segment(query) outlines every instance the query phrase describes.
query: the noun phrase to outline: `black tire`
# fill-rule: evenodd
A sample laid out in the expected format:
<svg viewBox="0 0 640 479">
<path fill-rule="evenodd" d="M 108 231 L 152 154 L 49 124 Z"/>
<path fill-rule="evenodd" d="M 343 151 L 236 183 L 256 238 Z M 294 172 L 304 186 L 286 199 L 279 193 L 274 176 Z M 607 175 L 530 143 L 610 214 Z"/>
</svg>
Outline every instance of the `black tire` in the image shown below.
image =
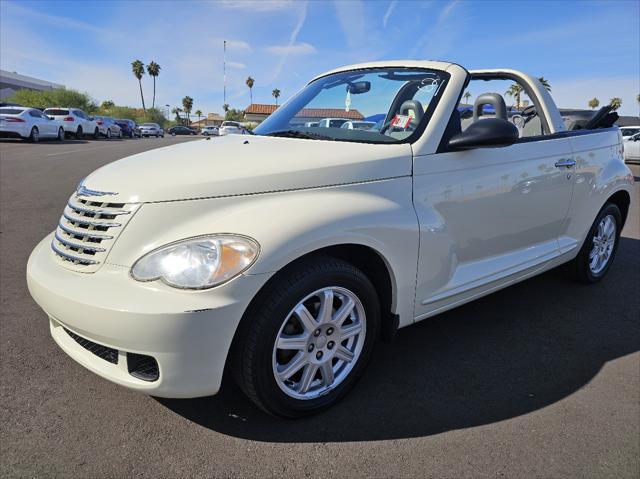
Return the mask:
<svg viewBox="0 0 640 479">
<path fill-rule="evenodd" d="M 39 132 L 38 128 L 34 126 L 35 127 L 32 127 L 28 140 L 30 142 L 35 143 L 39 142 Z"/>
<path fill-rule="evenodd" d="M 96 127 L 94 131 L 93 138 L 97 140 L 98 138 L 99 140 L 100 136 L 99 128 Z"/>
<path fill-rule="evenodd" d="M 77 130 L 75 135 L 76 139 L 82 139 L 83 137 L 83 130 L 81 126 L 79 126 Z"/>
<path fill-rule="evenodd" d="M 600 211 L 588 233 L 577 257 L 566 265 L 566 271 L 572 279 L 582 283 L 591 284 L 599 282 L 605 277 L 614 261 L 617 252 L 621 230 L 623 225 L 621 212 L 617 205 L 612 203 L 607 203 Z M 594 246 L 594 238 L 598 232 L 598 227 L 602 220 L 609 215 L 613 217 L 616 226 L 615 241 L 609 258 L 604 268 L 596 273 L 593 272 L 590 266 L 590 254 Z"/>
<path fill-rule="evenodd" d="M 319 257 L 286 269 L 277 274 L 253 302 L 246 312 L 238 332 L 233 351 L 233 374 L 239 386 L 256 405 L 269 414 L 282 417 L 293 418 L 314 414 L 331 406 L 344 397 L 362 375 L 370 358 L 379 335 L 380 323 L 380 303 L 375 287 L 362 271 L 345 261 L 329 257 Z M 277 384 L 272 367 L 273 349 L 278 334 L 288 314 L 297 303 L 315 291 L 329 286 L 345 288 L 355 294 L 362 304 L 366 317 L 366 331 L 361 352 L 348 375 L 336 386 L 324 395 L 311 399 L 296 399 L 285 393 Z"/>
<path fill-rule="evenodd" d="M 109 139 L 110 141 L 111 137 L 111 132 L 110 127 L 107 131 L 106 135 L 106 139 Z"/>
<path fill-rule="evenodd" d="M 60 129 L 59 127 L 57 138 L 58 141 L 63 141 L 65 137 L 65 133 L 62 127 Z"/>
</svg>

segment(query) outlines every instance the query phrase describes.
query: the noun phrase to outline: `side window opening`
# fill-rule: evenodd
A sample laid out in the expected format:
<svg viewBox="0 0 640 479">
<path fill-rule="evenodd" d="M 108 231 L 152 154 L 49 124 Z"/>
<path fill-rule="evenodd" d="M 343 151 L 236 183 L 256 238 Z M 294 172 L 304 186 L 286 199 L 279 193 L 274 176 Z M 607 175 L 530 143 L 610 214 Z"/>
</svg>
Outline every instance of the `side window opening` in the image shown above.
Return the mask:
<svg viewBox="0 0 640 479">
<path fill-rule="evenodd" d="M 525 89 L 519 82 L 509 79 L 482 80 L 472 78 L 458 106 L 458 110 L 460 114 L 462 131 L 466 130 L 470 124 L 476 121 L 481 121 L 485 118 L 502 118 L 513 123 L 518 129 L 520 138 L 538 137 L 546 135 L 541 117 L 537 112 L 533 101 L 527 94 Z"/>
</svg>

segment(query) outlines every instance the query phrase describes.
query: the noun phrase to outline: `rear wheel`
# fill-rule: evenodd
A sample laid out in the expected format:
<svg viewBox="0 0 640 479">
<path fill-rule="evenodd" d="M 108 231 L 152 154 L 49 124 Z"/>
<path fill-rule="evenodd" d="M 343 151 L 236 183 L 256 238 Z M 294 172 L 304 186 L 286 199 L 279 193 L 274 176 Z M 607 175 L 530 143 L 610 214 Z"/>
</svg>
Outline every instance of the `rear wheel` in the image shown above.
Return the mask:
<svg viewBox="0 0 640 479">
<path fill-rule="evenodd" d="M 584 243 L 577 257 L 567 264 L 567 270 L 574 279 L 584 283 L 596 283 L 603 279 L 611 267 L 617 251 L 622 225 L 622 216 L 618 206 L 612 203 L 608 203 L 601 210 L 588 233 Z"/>
<path fill-rule="evenodd" d="M 315 413 L 336 403 L 350 390 L 363 372 L 370 357 L 379 331 L 380 309 L 377 293 L 370 280 L 359 269 L 344 261 L 327 257 L 322 257 L 282 272 L 252 305 L 238 334 L 238 342 L 234 345 L 235 361 L 234 374 L 239 385 L 252 401 L 268 413 L 285 417 L 299 417 Z"/>
<path fill-rule="evenodd" d="M 65 136 L 64 130 L 61 126 L 58 131 L 57 138 L 58 141 L 63 141 Z"/>
<path fill-rule="evenodd" d="M 123 134 L 121 129 L 119 132 L 118 138 L 121 139 L 123 138 Z"/>
<path fill-rule="evenodd" d="M 79 126 L 77 130 L 75 135 L 76 137 L 76 139 L 82 139 L 83 135 L 83 130 L 81 126 Z"/>
<path fill-rule="evenodd" d="M 35 143 L 39 141 L 39 131 L 37 127 L 33 127 L 31 130 L 30 135 L 28 138 L 29 141 Z"/>
<path fill-rule="evenodd" d="M 95 139 L 99 139 L 100 135 L 99 128 L 96 127 L 94 131 L 93 138 Z"/>
</svg>

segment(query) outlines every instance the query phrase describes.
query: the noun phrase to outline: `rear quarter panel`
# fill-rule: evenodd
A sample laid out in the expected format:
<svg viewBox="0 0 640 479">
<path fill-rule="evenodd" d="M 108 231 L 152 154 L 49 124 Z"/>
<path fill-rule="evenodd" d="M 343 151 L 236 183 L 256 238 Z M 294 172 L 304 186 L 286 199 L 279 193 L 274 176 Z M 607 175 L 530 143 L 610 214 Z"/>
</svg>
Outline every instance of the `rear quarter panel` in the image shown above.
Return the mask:
<svg viewBox="0 0 640 479">
<path fill-rule="evenodd" d="M 628 193 L 633 203 L 633 175 L 623 160 L 622 140 L 618 128 L 592 132 L 570 137 L 576 162 L 575 173 L 574 193 L 568 217 L 566 235 L 582 243 L 598 213 L 610 197 L 617 192 L 623 190 Z M 629 215 L 634 207 L 632 203 Z"/>
</svg>

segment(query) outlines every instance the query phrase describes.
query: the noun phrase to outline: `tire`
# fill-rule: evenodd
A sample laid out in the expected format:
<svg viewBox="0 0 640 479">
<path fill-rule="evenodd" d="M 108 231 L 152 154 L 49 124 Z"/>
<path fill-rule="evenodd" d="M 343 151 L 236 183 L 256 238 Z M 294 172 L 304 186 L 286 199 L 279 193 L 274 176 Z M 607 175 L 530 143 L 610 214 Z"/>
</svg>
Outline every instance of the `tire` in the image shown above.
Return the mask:
<svg viewBox="0 0 640 479">
<path fill-rule="evenodd" d="M 28 140 L 30 142 L 35 143 L 39 142 L 39 132 L 38 128 L 34 126 L 35 127 L 32 127 Z"/>
<path fill-rule="evenodd" d="M 255 404 L 269 414 L 290 418 L 300 417 L 316 413 L 333 405 L 346 395 L 362 374 L 371 356 L 380 329 L 380 303 L 374 286 L 363 272 L 347 262 L 329 257 L 319 257 L 286 269 L 277 275 L 252 303 L 241 323 L 233 350 L 233 374 L 239 386 Z M 314 319 L 321 315 L 321 298 L 332 298 L 332 316 L 330 321 L 320 324 Z M 276 348 L 277 340 L 285 341 L 288 334 L 300 335 L 295 349 Z M 342 322 L 333 322 L 341 308 L 352 303 L 351 310 Z M 312 317 L 303 323 L 293 310 L 301 308 L 302 303 Z M 302 365 L 284 381 L 282 371 L 296 362 Z M 348 338 L 342 339 L 343 334 L 352 334 Z M 350 362 L 342 357 L 351 357 Z M 325 296 L 329 290 L 333 294 Z"/>
<path fill-rule="evenodd" d="M 111 131 L 112 130 L 108 129 L 106 134 L 106 138 L 109 139 L 111 139 Z"/>
<path fill-rule="evenodd" d="M 63 141 L 65 137 L 65 133 L 63 127 L 59 128 L 57 138 L 58 141 Z"/>
<path fill-rule="evenodd" d="M 119 132 L 118 138 L 120 139 L 123 139 L 123 134 L 121 129 Z"/>
<path fill-rule="evenodd" d="M 77 130 L 75 135 L 76 139 L 82 139 L 83 137 L 83 130 L 81 126 L 79 126 Z"/>
<path fill-rule="evenodd" d="M 93 138 L 97 140 L 98 138 L 99 140 L 100 136 L 99 128 L 96 127 L 94 131 Z"/>
<path fill-rule="evenodd" d="M 622 225 L 622 216 L 619 207 L 612 203 L 607 203 L 601 210 L 589 231 L 578 255 L 571 262 L 567 263 L 566 270 L 573 279 L 582 283 L 591 284 L 601 281 L 607 274 L 615 258 L 617 251 Z M 611 227 L 615 228 L 612 232 Z"/>
</svg>

